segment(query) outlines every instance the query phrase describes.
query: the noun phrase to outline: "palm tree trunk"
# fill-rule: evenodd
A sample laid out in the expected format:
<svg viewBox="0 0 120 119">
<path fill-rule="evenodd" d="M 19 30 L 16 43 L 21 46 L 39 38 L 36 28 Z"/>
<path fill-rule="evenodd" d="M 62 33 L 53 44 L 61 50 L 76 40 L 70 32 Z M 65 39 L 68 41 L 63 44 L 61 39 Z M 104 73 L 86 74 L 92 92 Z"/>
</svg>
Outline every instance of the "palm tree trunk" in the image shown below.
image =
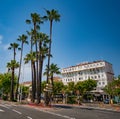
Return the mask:
<svg viewBox="0 0 120 119">
<path fill-rule="evenodd" d="M 52 21 L 50 21 L 50 41 L 49 45 L 48 58 L 48 65 L 47 78 L 47 82 L 48 84 L 49 77 L 49 73 L 50 65 L 50 61 L 51 49 L 52 37 Z"/>
<path fill-rule="evenodd" d="M 31 72 L 32 76 L 31 74 L 32 78 L 32 97 L 31 101 L 34 102 L 35 98 L 34 100 L 34 70 L 33 65 L 31 60 Z"/>
<path fill-rule="evenodd" d="M 48 58 L 48 65 L 47 78 L 47 82 L 48 84 L 49 77 L 49 73 L 50 65 L 50 61 L 51 49 L 52 37 L 52 21 L 50 21 L 50 41 L 49 45 Z M 46 101 L 45 102 L 47 106 L 49 104 L 49 100 L 47 100 L 48 96 L 48 92 L 46 92 Z"/>
<path fill-rule="evenodd" d="M 33 104 L 35 100 L 36 86 L 36 73 L 35 66 L 35 62 L 31 60 L 31 67 L 32 81 L 32 100 Z M 33 40 L 31 36 L 31 53 L 33 53 Z"/>
<path fill-rule="evenodd" d="M 12 72 L 11 83 L 11 87 L 10 96 L 10 100 L 13 101 L 14 99 L 14 65 L 12 68 Z"/>
<path fill-rule="evenodd" d="M 53 75 L 51 77 L 52 89 L 54 93 L 54 86 Z"/>
<path fill-rule="evenodd" d="M 35 97 L 36 93 L 35 94 L 36 90 L 36 76 L 35 63 L 34 61 L 31 61 L 31 66 L 32 80 L 32 97 L 31 101 L 34 103 L 35 99 L 36 95 Z"/>
<path fill-rule="evenodd" d="M 14 65 L 12 68 L 12 73 L 11 86 L 11 91 L 10 100 L 13 101 L 14 99 Z M 13 60 L 15 61 L 16 52 L 14 47 L 14 53 Z"/>
<path fill-rule="evenodd" d="M 22 41 L 21 48 L 21 52 L 20 61 L 20 65 L 18 75 L 17 85 L 16 90 L 15 99 L 17 99 L 18 91 L 19 83 L 21 70 L 22 59 L 23 47 L 23 43 Z"/>
</svg>

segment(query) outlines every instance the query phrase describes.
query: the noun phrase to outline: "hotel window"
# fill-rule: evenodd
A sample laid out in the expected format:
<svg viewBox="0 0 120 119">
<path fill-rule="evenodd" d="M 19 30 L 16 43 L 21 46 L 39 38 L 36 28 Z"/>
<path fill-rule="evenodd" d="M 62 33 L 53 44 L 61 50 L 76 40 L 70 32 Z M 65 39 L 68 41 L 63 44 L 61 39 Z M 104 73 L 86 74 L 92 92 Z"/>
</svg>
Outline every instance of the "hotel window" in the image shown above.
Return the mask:
<svg viewBox="0 0 120 119">
<path fill-rule="evenodd" d="M 82 80 L 84 78 L 80 77 L 79 80 Z"/>
<path fill-rule="evenodd" d="M 103 86 L 105 83 L 106 82 L 102 82 Z"/>
<path fill-rule="evenodd" d="M 103 73 L 102 76 L 103 77 L 104 77 Z"/>
<path fill-rule="evenodd" d="M 96 79 L 97 79 L 97 76 L 93 77 Z"/>
<path fill-rule="evenodd" d="M 91 79 L 93 79 L 93 76 L 91 76 Z"/>
<path fill-rule="evenodd" d="M 82 75 L 82 72 L 78 72 L 79 75 Z"/>
</svg>

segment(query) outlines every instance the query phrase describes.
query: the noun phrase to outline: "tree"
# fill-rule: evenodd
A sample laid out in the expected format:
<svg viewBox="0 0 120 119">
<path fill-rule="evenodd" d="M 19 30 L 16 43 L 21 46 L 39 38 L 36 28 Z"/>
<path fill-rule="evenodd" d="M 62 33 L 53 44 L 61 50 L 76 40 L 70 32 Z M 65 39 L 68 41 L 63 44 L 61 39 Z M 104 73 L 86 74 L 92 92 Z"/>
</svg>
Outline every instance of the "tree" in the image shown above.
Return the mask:
<svg viewBox="0 0 120 119">
<path fill-rule="evenodd" d="M 17 67 L 16 61 L 15 57 L 16 59 L 16 52 L 17 48 L 19 50 L 21 50 L 21 48 L 19 48 L 19 44 L 15 43 L 11 43 L 9 48 L 8 49 L 8 50 L 12 50 L 13 48 L 13 60 L 11 60 L 11 63 L 8 63 L 7 66 L 8 68 L 10 64 L 11 66 L 12 70 L 12 74 L 11 87 L 11 97 L 10 98 L 12 102 L 14 99 L 14 93 L 13 95 L 14 91 L 13 93 L 14 87 L 14 83 L 13 85 L 14 79 L 14 74 L 15 64 Z"/>
<path fill-rule="evenodd" d="M 61 82 L 59 81 L 57 82 L 58 81 L 54 82 L 54 88 L 53 93 L 55 94 L 62 93 L 64 86 L 65 85 Z"/>
<path fill-rule="evenodd" d="M 87 80 L 85 80 L 83 86 L 84 84 L 84 86 L 86 90 L 87 92 L 88 90 L 88 92 L 92 90 L 97 86 L 97 82 L 95 80 L 89 79 Z"/>
<path fill-rule="evenodd" d="M 16 50 L 18 50 L 16 49 L 21 50 L 21 48 L 19 48 L 19 44 L 15 43 L 10 43 L 10 47 L 8 47 L 8 50 L 13 50 L 13 60 L 15 60 L 16 54 Z"/>
<path fill-rule="evenodd" d="M 0 90 L 2 94 L 2 95 L 4 99 L 4 95 L 6 99 L 8 99 L 10 92 L 11 80 L 12 74 L 10 73 L 3 73 L 5 74 L 0 74 Z M 14 85 L 16 85 L 16 82 L 17 76 L 15 76 Z"/>
<path fill-rule="evenodd" d="M 83 81 L 76 82 L 78 83 L 75 85 L 77 91 L 78 89 L 81 95 L 85 94 L 85 93 L 90 91 L 94 89 L 97 85 L 97 82 L 95 80 L 90 79 Z"/>
<path fill-rule="evenodd" d="M 30 53 L 26 55 L 25 59 L 24 59 L 27 64 L 30 60 L 31 62 L 31 70 L 32 84 L 32 99 L 33 103 L 35 99 L 36 87 L 36 76 L 35 65 L 35 61 L 36 59 L 34 55 L 36 54 L 34 53 L 33 52 L 33 45 L 34 35 L 34 31 L 32 28 L 30 32 L 28 30 L 27 33 L 31 38 L 30 39 L 31 43 L 30 41 L 31 46 Z"/>
<path fill-rule="evenodd" d="M 50 66 L 49 71 L 50 69 L 49 74 L 49 76 L 51 80 L 51 83 L 54 91 L 54 83 L 53 82 L 54 74 L 60 74 L 61 72 L 60 73 L 60 68 L 58 68 L 57 64 L 53 64 L 53 62 Z M 47 65 L 45 70 L 47 71 L 43 74 L 47 74 L 48 70 L 48 65 Z"/>
<path fill-rule="evenodd" d="M 111 96 L 116 96 L 120 95 L 120 79 L 118 77 L 118 80 L 114 80 L 111 82 L 106 86 L 105 85 L 104 91 Z"/>
<path fill-rule="evenodd" d="M 11 83 L 11 87 L 10 100 L 13 101 L 14 101 L 14 79 L 15 78 L 14 74 L 15 76 L 14 72 L 15 68 L 18 68 L 19 67 L 19 63 L 17 62 L 15 61 L 17 60 L 10 60 L 12 61 L 7 63 L 7 68 L 9 68 L 12 72 Z"/>
<path fill-rule="evenodd" d="M 20 38 L 16 39 L 21 42 L 21 48 L 20 61 L 20 65 L 18 75 L 17 85 L 15 98 L 17 99 L 18 90 L 20 77 L 21 69 L 22 60 L 23 52 L 23 48 L 24 44 L 28 44 L 27 37 L 27 36 L 23 34 L 24 35 L 18 37 Z"/>
<path fill-rule="evenodd" d="M 75 83 L 73 82 L 69 82 L 67 87 L 69 92 L 72 93 L 74 93 L 75 89 Z"/>
<path fill-rule="evenodd" d="M 31 68 L 33 77 L 32 78 L 32 102 L 36 101 L 35 100 L 36 86 L 36 72 L 35 65 L 36 57 L 36 53 L 35 52 L 31 52 L 25 56 L 24 60 L 25 64 L 29 62 L 30 60 L 32 64 L 31 66 L 33 66 Z"/>
<path fill-rule="evenodd" d="M 21 84 L 22 92 L 22 98 L 26 99 L 24 98 L 28 97 L 29 91 L 29 87 L 27 86 L 22 86 Z"/>
<path fill-rule="evenodd" d="M 44 23 L 43 22 L 39 14 L 35 13 L 31 13 L 31 20 L 26 20 L 26 23 L 31 24 L 32 21 L 33 25 L 33 32 L 34 30 L 33 34 L 34 33 L 33 37 L 35 45 L 36 51 L 36 74 L 37 88 L 37 95 L 38 101 L 40 96 L 39 91 L 39 85 L 40 81 L 39 80 L 39 75 L 38 77 L 39 73 L 38 75 L 39 70 L 38 61 L 38 50 L 37 37 L 37 30 L 40 29 L 40 25 L 39 27 L 40 23 Z"/>
<path fill-rule="evenodd" d="M 48 58 L 48 65 L 47 63 L 48 67 L 47 78 L 47 82 L 48 84 L 49 74 L 50 60 L 51 50 L 52 36 L 52 27 L 53 21 L 57 21 L 55 22 L 60 21 L 60 14 L 58 13 L 59 12 L 53 9 L 51 11 L 47 10 L 46 11 L 47 15 L 45 16 L 44 17 L 45 20 L 49 20 L 50 24 L 50 41 L 49 45 Z"/>
<path fill-rule="evenodd" d="M 41 100 L 41 88 L 42 76 L 43 64 L 44 60 L 46 57 L 48 53 L 48 49 L 47 45 L 49 42 L 49 38 L 48 40 L 49 37 L 44 33 L 37 33 L 38 44 L 39 46 L 38 61 L 39 65 L 38 74 L 39 79 L 37 85 L 37 95 L 38 93 L 37 98 L 37 103 L 39 104 Z"/>
<path fill-rule="evenodd" d="M 50 66 L 50 68 L 48 70 L 48 65 L 46 65 L 46 70 L 45 68 L 46 72 L 45 70 L 44 75 L 47 75 L 48 71 L 49 70 L 51 70 L 49 72 L 49 76 L 51 80 L 52 85 L 52 89 L 54 93 L 54 89 L 53 76 L 55 74 L 60 74 L 59 67 L 58 69 L 57 64 L 53 64 L 53 62 Z M 46 92 L 46 97 L 45 104 L 48 105 L 50 100 L 46 100 L 49 98 L 52 98 L 48 96 L 48 92 Z M 47 81 L 47 83 L 48 83 L 48 82 Z"/>
</svg>

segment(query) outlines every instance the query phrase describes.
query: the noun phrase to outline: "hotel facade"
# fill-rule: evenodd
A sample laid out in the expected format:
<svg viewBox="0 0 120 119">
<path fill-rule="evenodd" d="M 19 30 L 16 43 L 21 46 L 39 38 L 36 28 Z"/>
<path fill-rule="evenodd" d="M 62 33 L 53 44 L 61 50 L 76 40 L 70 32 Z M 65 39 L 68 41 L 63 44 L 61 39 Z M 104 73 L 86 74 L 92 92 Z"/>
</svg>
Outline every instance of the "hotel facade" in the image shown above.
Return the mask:
<svg viewBox="0 0 120 119">
<path fill-rule="evenodd" d="M 90 79 L 96 80 L 97 82 L 97 88 L 101 89 L 105 87 L 107 84 L 113 80 L 114 76 L 112 65 L 112 64 L 106 61 L 102 60 L 98 61 L 88 62 L 86 62 L 78 64 L 77 65 L 65 68 L 63 68 L 61 72 L 62 74 L 62 83 L 63 81 L 64 85 L 66 85 L 70 82 L 75 82 L 75 84 L 80 81 L 84 81 Z"/>
</svg>

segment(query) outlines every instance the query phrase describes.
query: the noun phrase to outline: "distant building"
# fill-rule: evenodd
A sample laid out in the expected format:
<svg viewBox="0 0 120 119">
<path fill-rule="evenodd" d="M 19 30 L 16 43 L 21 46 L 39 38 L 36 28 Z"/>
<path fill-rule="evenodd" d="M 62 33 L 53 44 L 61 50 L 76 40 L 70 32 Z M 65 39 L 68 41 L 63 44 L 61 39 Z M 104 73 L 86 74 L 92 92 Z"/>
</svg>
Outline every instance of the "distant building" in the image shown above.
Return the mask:
<svg viewBox="0 0 120 119">
<path fill-rule="evenodd" d="M 79 81 L 83 81 L 88 79 L 92 79 L 97 81 L 97 88 L 104 88 L 107 84 L 113 80 L 114 76 L 114 75 L 112 66 L 113 65 L 108 62 L 103 60 L 99 60 L 101 61 L 87 62 L 81 63 L 77 65 L 65 68 L 63 68 L 61 72 L 62 74 L 62 82 L 63 82 L 65 86 L 66 84 L 67 86 L 68 82 L 72 82 L 72 81 L 76 83 Z"/>
<path fill-rule="evenodd" d="M 54 78 L 53 76 L 53 81 L 58 82 L 62 81 L 62 79 L 60 77 L 56 76 Z"/>
<path fill-rule="evenodd" d="M 29 87 L 33 84 L 32 83 L 31 81 L 27 81 L 20 84 L 27 87 Z"/>
</svg>

